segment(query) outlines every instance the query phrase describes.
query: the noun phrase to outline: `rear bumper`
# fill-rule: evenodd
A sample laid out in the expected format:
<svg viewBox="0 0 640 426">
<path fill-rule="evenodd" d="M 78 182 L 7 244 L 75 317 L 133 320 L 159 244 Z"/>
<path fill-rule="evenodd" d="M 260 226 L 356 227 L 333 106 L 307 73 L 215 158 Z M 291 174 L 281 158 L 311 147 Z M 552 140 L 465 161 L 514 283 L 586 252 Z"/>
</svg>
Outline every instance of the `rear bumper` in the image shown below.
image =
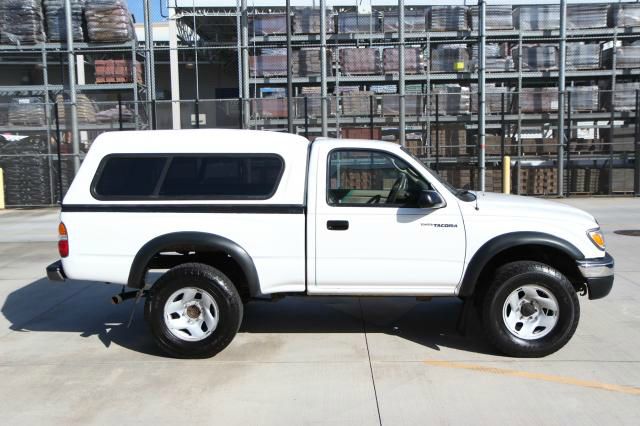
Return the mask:
<svg viewBox="0 0 640 426">
<path fill-rule="evenodd" d="M 46 270 L 47 274 L 47 278 L 51 281 L 66 281 L 66 275 L 65 275 L 61 260 L 59 260 L 47 266 Z"/>
<path fill-rule="evenodd" d="M 578 268 L 585 279 L 588 290 L 589 299 L 593 300 L 602 298 L 608 295 L 612 289 L 614 278 L 614 259 L 606 252 L 605 256 L 601 258 L 588 259 L 577 261 Z"/>
</svg>

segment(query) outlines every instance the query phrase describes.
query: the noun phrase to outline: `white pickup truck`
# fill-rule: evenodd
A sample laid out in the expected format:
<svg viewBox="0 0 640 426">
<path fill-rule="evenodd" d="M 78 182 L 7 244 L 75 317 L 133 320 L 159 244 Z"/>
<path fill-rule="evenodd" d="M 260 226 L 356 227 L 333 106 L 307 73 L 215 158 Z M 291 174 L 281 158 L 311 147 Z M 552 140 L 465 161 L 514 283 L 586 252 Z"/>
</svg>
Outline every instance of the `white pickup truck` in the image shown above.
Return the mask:
<svg viewBox="0 0 640 426">
<path fill-rule="evenodd" d="M 62 259 L 46 268 L 51 280 L 77 279 L 121 284 L 133 288 L 114 300 L 146 296 L 145 315 L 156 341 L 163 350 L 175 357 L 211 357 L 230 344 L 242 322 L 243 304 L 255 298 L 269 298 L 275 295 L 424 296 L 458 297 L 464 300 L 465 311 L 480 313 L 488 337 L 498 350 L 511 356 L 534 357 L 548 355 L 566 344 L 577 328 L 580 310 L 577 294 L 587 294 L 591 300 L 607 296 L 613 285 L 613 260 L 607 253 L 597 221 L 589 214 L 566 205 L 539 199 L 454 189 L 399 145 L 377 141 L 320 138 L 313 143 L 297 135 L 258 131 L 226 130 L 110 132 L 97 137 L 62 203 L 59 250 Z M 164 273 L 155 281 L 149 278 L 151 271 Z"/>
</svg>

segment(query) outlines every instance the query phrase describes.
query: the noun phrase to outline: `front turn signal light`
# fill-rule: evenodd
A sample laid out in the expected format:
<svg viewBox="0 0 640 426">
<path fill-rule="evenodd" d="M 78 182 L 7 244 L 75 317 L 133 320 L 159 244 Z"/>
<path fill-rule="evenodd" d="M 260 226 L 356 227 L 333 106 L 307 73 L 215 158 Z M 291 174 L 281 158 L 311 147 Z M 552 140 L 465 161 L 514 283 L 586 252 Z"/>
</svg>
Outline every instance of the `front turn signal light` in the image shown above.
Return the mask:
<svg viewBox="0 0 640 426">
<path fill-rule="evenodd" d="M 589 238 L 592 242 L 595 245 L 601 250 L 605 251 L 605 242 L 604 237 L 600 229 L 595 229 L 587 231 L 587 234 Z"/>
<path fill-rule="evenodd" d="M 59 255 L 63 258 L 68 257 L 69 253 L 69 247 L 67 230 L 65 225 L 61 222 L 58 227 L 58 231 L 59 235 L 58 244 Z"/>
</svg>

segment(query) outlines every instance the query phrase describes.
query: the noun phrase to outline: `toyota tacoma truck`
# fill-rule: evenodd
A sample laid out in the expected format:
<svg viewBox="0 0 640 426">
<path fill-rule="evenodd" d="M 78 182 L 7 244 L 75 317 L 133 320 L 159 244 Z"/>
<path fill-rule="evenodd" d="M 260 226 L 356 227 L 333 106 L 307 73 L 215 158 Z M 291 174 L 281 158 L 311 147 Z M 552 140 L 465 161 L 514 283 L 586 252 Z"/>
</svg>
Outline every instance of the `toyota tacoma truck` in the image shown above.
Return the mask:
<svg viewBox="0 0 640 426">
<path fill-rule="evenodd" d="M 311 142 L 300 136 L 273 132 L 237 130 L 181 130 L 104 133 L 95 140 L 62 203 L 58 246 L 61 259 L 46 268 L 50 280 L 75 279 L 121 284 L 130 288 L 113 299 L 145 298 L 145 318 L 159 347 L 174 357 L 199 358 L 214 356 L 231 342 L 241 325 L 244 304 L 253 299 L 276 298 L 283 295 L 458 297 L 480 317 L 489 340 L 499 352 L 516 357 L 539 357 L 555 352 L 568 342 L 576 330 L 580 315 L 579 294 L 596 300 L 609 294 L 614 280 L 614 260 L 605 250 L 604 236 L 592 214 L 553 201 L 454 188 L 399 145 L 377 141 L 321 138 Z"/>
</svg>

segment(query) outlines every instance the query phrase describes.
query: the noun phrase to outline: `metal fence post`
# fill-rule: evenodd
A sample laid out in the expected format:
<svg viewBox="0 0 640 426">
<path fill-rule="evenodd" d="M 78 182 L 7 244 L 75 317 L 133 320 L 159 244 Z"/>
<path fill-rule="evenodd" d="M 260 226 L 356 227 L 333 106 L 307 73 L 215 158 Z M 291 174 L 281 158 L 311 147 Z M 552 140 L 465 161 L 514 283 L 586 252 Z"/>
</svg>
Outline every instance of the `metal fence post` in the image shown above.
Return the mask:
<svg viewBox="0 0 640 426">
<path fill-rule="evenodd" d="M 479 171 L 480 191 L 485 192 L 485 175 L 486 133 L 485 129 L 486 115 L 485 75 L 486 61 L 485 54 L 486 34 L 486 2 L 483 0 L 478 0 L 479 12 L 478 18 L 479 28 L 479 37 L 478 56 L 479 60 L 478 79 L 478 120 L 479 148 L 478 159 Z"/>
<path fill-rule="evenodd" d="M 559 55 L 558 93 L 558 117 L 557 132 L 558 136 L 557 165 L 557 175 L 558 197 L 564 197 L 564 153 L 565 137 L 564 118 L 565 110 L 564 106 L 565 86 L 566 47 L 566 17 L 567 13 L 566 0 L 560 0 L 560 32 Z"/>
<path fill-rule="evenodd" d="M 439 173 L 439 160 L 440 154 L 439 139 L 439 96 L 437 93 L 435 98 L 436 102 L 435 114 L 436 142 L 436 153 L 435 151 L 436 156 L 435 171 Z"/>
<path fill-rule="evenodd" d="M 309 130 L 308 111 L 308 97 L 304 95 L 304 116 L 305 134 L 305 138 L 309 139 Z"/>
<path fill-rule="evenodd" d="M 636 89 L 635 116 L 635 144 L 634 167 L 634 196 L 640 196 L 640 113 L 640 89 Z"/>
<path fill-rule="evenodd" d="M 196 129 L 198 129 L 200 128 L 199 115 L 199 98 L 196 98 L 195 101 L 195 123 Z"/>
<path fill-rule="evenodd" d="M 369 110 L 370 132 L 370 139 L 374 139 L 374 96 L 370 94 L 370 106 Z"/>
<path fill-rule="evenodd" d="M 56 131 L 56 148 L 58 168 L 58 183 L 60 200 L 59 201 L 62 205 L 63 193 L 62 168 L 61 149 L 61 137 L 59 116 L 58 103 L 57 100 L 54 104 L 54 112 Z"/>
<path fill-rule="evenodd" d="M 119 130 L 122 131 L 123 129 L 123 118 L 122 101 L 121 96 L 122 95 L 118 94 L 118 112 Z"/>
</svg>

